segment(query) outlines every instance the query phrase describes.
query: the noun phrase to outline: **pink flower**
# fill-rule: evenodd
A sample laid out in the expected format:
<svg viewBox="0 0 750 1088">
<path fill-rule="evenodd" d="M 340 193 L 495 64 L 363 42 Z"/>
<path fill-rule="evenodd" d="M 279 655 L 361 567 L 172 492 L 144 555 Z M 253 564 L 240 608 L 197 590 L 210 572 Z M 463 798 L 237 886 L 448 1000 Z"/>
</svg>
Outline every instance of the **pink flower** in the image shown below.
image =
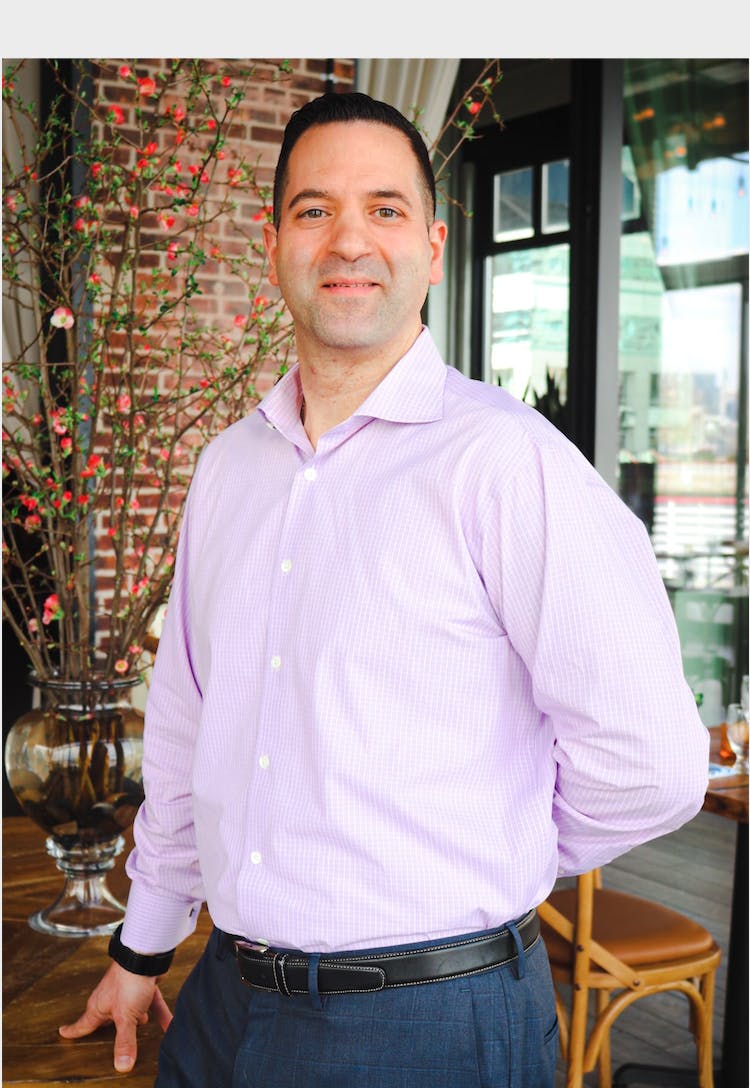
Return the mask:
<svg viewBox="0 0 750 1088">
<path fill-rule="evenodd" d="M 123 111 L 119 106 L 114 105 L 110 107 L 107 119 L 116 124 L 119 125 L 123 124 L 125 120 L 125 115 Z"/>
<path fill-rule="evenodd" d="M 28 629 L 31 634 L 36 634 L 38 631 L 38 621 L 32 617 L 28 622 Z"/>
<path fill-rule="evenodd" d="M 44 602 L 43 609 L 43 624 L 47 625 L 54 620 L 59 620 L 64 614 L 59 602 L 58 594 L 50 594 Z"/>
<path fill-rule="evenodd" d="M 119 69 L 119 74 L 122 78 L 126 79 L 130 77 L 131 73 L 131 68 L 127 65 L 122 65 Z"/>
<path fill-rule="evenodd" d="M 140 213 L 140 209 L 134 205 L 129 206 L 129 214 L 132 219 L 137 219 Z"/>
<path fill-rule="evenodd" d="M 150 77 L 142 77 L 137 80 L 140 95 L 149 96 L 154 94 L 156 90 L 156 82 Z"/>
<path fill-rule="evenodd" d="M 481 109 L 481 103 L 477 101 L 469 101 L 465 103 L 468 112 L 473 116 L 477 114 Z"/>
<path fill-rule="evenodd" d="M 117 397 L 116 404 L 117 411 L 124 413 L 128 412 L 131 406 L 131 398 L 126 392 Z"/>
<path fill-rule="evenodd" d="M 115 662 L 114 667 L 115 671 L 120 674 L 124 674 L 128 672 L 130 666 L 127 660 L 123 659 L 120 659 Z"/>
<path fill-rule="evenodd" d="M 62 437 L 60 445 L 63 454 L 67 456 L 71 453 L 72 449 L 72 439 L 70 436 Z"/>
<path fill-rule="evenodd" d="M 40 527 L 41 525 L 41 518 L 36 514 L 31 514 L 26 517 L 24 521 L 24 527 L 27 532 L 31 532 Z"/>
<path fill-rule="evenodd" d="M 247 318 L 243 315 L 239 314 L 234 317 L 234 326 L 240 328 L 244 328 L 246 324 Z"/>
<path fill-rule="evenodd" d="M 193 203 L 185 209 L 186 214 L 191 217 L 196 217 L 199 212 L 199 208 L 197 204 Z"/>
<path fill-rule="evenodd" d="M 231 85 L 231 80 L 229 76 L 225 75 L 224 75 L 221 80 L 221 85 L 227 87 Z"/>
<path fill-rule="evenodd" d="M 53 326 L 59 328 L 70 329 L 74 324 L 74 318 L 71 310 L 66 307 L 57 307 L 54 311 L 50 320 Z"/>
</svg>

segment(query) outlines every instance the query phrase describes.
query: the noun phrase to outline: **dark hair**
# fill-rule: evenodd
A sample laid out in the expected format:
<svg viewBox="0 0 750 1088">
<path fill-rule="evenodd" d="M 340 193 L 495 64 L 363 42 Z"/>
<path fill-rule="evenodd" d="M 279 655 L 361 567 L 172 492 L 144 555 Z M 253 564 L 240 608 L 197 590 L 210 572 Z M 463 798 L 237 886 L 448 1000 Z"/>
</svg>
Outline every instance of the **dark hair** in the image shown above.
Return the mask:
<svg viewBox="0 0 750 1088">
<path fill-rule="evenodd" d="M 313 126 L 336 122 L 366 121 L 384 124 L 401 131 L 409 141 L 418 163 L 426 197 L 426 202 L 434 218 L 436 207 L 436 191 L 435 178 L 426 144 L 418 129 L 392 105 L 374 99 L 363 93 L 357 92 L 337 93 L 329 92 L 320 96 L 293 112 L 285 128 L 275 174 L 273 197 L 274 224 L 278 229 L 281 213 L 281 203 L 287 181 L 289 156 L 294 146 L 304 132 Z"/>
</svg>

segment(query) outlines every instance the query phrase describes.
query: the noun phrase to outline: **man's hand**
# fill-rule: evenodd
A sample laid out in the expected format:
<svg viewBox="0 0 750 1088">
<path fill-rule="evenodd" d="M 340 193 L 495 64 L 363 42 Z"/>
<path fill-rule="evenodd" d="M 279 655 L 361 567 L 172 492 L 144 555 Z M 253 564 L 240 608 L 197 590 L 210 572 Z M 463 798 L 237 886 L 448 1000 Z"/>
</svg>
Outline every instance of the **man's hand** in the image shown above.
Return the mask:
<svg viewBox="0 0 750 1088">
<path fill-rule="evenodd" d="M 78 1039 L 91 1033 L 105 1023 L 113 1022 L 116 1030 L 114 1049 L 114 1068 L 120 1072 L 130 1071 L 135 1064 L 137 1053 L 136 1027 L 147 1023 L 150 1012 L 165 1032 L 171 1020 L 172 1015 L 157 985 L 158 979 L 138 975 L 128 971 L 113 962 L 90 996 L 84 1013 L 73 1024 L 60 1026 L 59 1031 L 61 1036 L 68 1039 Z"/>
</svg>

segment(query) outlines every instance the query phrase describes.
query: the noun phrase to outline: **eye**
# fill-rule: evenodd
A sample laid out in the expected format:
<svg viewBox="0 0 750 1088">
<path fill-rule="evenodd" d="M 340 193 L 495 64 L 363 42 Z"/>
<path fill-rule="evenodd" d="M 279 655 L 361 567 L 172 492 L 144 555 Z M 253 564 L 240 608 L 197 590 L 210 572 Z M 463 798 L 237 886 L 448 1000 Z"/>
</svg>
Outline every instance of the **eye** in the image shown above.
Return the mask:
<svg viewBox="0 0 750 1088">
<path fill-rule="evenodd" d="M 313 207 L 300 212 L 299 217 L 301 219 L 315 219 L 322 218 L 324 214 L 323 209 L 317 207 Z"/>
<path fill-rule="evenodd" d="M 380 207 L 376 209 L 376 215 L 382 219 L 396 219 L 399 215 L 397 210 L 391 207 Z"/>
</svg>

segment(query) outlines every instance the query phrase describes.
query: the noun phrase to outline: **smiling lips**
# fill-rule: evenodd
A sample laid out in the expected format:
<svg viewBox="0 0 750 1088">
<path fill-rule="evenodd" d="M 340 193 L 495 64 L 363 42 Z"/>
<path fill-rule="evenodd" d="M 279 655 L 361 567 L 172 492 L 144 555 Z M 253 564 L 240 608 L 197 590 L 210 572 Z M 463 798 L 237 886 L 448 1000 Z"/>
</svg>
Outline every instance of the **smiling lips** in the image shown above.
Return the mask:
<svg viewBox="0 0 750 1088">
<path fill-rule="evenodd" d="M 375 281 L 342 281 L 337 280 L 325 282 L 321 285 L 326 291 L 343 296 L 366 295 L 379 286 Z"/>
</svg>

